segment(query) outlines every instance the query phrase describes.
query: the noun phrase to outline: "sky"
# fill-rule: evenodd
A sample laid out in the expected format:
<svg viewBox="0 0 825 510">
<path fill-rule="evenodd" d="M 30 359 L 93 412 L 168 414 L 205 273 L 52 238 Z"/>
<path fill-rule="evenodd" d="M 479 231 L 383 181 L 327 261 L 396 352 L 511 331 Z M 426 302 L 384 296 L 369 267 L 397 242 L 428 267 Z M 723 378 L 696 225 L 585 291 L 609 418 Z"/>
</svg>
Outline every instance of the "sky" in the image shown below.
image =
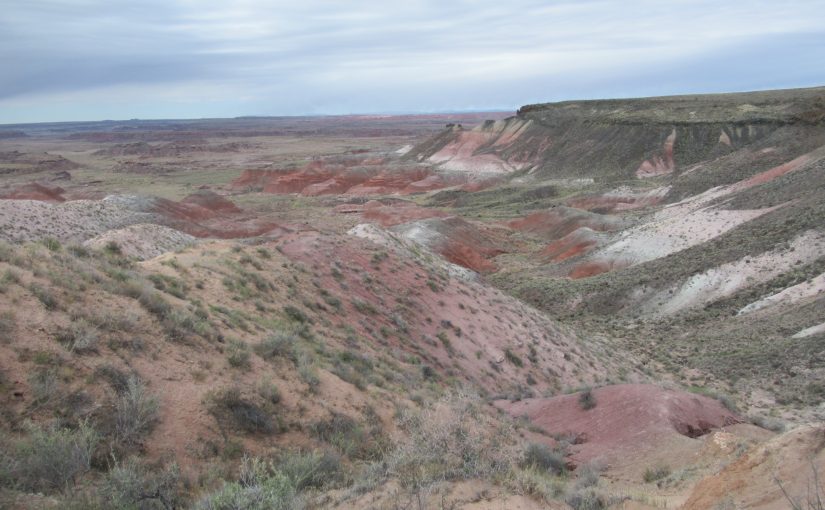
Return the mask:
<svg viewBox="0 0 825 510">
<path fill-rule="evenodd" d="M 192 118 L 248 116 L 479 111 L 513 111 L 523 104 L 574 99 L 632 97 L 686 93 L 721 92 L 825 85 L 825 0 L 769 1 L 672 1 L 393 0 L 284 1 L 238 0 L 3 0 L 0 6 L 0 123 L 119 119 Z"/>
</svg>

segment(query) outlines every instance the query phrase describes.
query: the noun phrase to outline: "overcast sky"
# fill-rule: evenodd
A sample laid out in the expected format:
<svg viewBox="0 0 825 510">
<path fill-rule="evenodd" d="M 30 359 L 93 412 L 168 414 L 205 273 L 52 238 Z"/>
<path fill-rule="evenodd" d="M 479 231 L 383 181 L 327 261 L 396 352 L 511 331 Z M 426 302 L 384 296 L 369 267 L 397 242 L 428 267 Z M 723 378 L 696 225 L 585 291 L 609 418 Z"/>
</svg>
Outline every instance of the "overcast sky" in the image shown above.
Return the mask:
<svg viewBox="0 0 825 510">
<path fill-rule="evenodd" d="M 0 123 L 71 120 L 225 117 L 248 115 L 274 115 L 512 110 L 523 104 L 569 99 L 638 96 L 825 85 L 825 0 L 773 1 L 677 1 L 385 0 L 380 1 L 148 0 L 3 0 L 0 6 Z"/>
</svg>

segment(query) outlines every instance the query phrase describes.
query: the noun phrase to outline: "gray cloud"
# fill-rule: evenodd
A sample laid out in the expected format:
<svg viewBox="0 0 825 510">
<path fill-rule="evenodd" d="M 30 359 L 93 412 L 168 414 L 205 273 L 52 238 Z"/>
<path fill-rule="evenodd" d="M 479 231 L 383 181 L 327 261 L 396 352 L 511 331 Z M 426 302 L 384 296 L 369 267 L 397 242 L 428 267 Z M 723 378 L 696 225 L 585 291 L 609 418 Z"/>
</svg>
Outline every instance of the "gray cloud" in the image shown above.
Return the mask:
<svg viewBox="0 0 825 510">
<path fill-rule="evenodd" d="M 340 2 L 318 0 L 284 1 L 149 0 L 138 2 L 119 0 L 10 0 L 0 14 L 0 121 L 163 116 L 329 113 L 511 107 L 533 101 L 592 95 L 641 95 L 660 88 L 662 93 L 761 87 L 780 72 L 786 79 L 783 85 L 810 85 L 821 77 L 824 36 L 820 23 L 825 16 L 825 0 L 802 0 L 795 2 L 638 1 L 618 3 L 597 0 L 556 2 L 521 0 L 506 2 L 462 0 L 445 2 L 423 0 L 392 3 L 360 0 Z"/>
</svg>

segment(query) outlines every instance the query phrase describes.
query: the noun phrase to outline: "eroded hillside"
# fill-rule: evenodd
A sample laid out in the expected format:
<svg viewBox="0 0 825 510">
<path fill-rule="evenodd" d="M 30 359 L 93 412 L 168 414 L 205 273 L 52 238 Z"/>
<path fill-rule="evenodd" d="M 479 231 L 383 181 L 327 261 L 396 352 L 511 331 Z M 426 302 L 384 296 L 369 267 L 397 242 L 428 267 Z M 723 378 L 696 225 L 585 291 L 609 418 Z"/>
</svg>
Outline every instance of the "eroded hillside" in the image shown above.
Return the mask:
<svg viewBox="0 0 825 510">
<path fill-rule="evenodd" d="M 0 502 L 12 508 L 731 508 L 783 508 L 822 482 L 825 378 L 825 201 L 825 92 L 822 88 L 740 94 L 558 103 L 523 107 L 515 116 L 456 115 L 372 118 L 202 120 L 12 126 L 0 141 L 0 387 L 3 404 Z"/>
</svg>

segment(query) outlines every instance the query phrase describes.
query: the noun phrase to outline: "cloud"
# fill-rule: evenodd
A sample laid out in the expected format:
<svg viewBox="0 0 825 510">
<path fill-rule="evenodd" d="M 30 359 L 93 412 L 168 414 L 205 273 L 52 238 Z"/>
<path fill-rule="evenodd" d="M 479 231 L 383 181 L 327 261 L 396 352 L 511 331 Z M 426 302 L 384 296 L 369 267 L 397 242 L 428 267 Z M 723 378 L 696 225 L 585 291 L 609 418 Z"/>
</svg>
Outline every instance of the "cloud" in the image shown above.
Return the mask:
<svg viewBox="0 0 825 510">
<path fill-rule="evenodd" d="M 139 2 L 116 0 L 10 0 L 0 14 L 0 121 L 48 120 L 48 105 L 64 120 L 124 117 L 331 113 L 514 107 L 526 102 L 579 96 L 584 92 L 610 96 L 641 95 L 651 89 L 669 93 L 759 87 L 781 72 L 787 85 L 809 85 L 819 79 L 825 38 L 819 23 L 825 16 L 825 0 L 801 0 L 796 2 L 638 1 L 621 3 L 596 0 L 554 2 L 517 0 L 506 3 L 482 0 L 383 2 L 360 0 L 337 2 L 329 0 L 280 1 L 146 0 Z M 738 79 L 727 72 L 737 68 Z"/>
</svg>

